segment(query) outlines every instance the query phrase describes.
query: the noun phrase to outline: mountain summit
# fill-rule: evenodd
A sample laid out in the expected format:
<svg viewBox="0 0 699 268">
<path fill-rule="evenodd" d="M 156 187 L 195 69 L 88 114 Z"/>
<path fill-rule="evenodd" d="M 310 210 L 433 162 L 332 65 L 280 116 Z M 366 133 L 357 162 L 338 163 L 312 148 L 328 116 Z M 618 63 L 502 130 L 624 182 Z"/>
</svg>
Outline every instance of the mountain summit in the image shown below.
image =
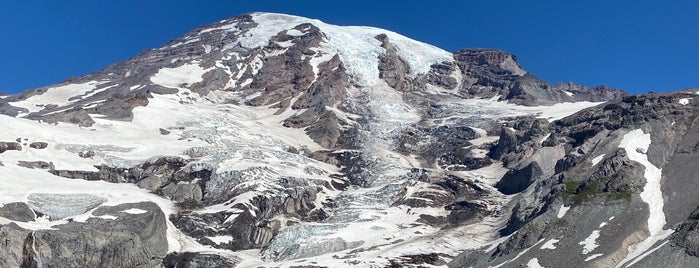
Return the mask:
<svg viewBox="0 0 699 268">
<path fill-rule="evenodd" d="M 574 84 L 550 84 L 525 71 L 512 54 L 492 49 L 463 49 L 454 54 L 386 30 L 368 27 L 330 25 L 317 20 L 281 14 L 252 13 L 198 28 L 162 46 L 93 73 L 54 85 L 0 98 L 0 123 L 8 127 L 0 134 L 0 230 L 6 239 L 0 253 L 1 267 L 93 267 L 153 267 L 364 266 L 368 267 L 435 266 L 470 267 L 502 266 L 559 267 L 574 260 L 582 266 L 610 266 L 632 263 L 651 265 L 671 258 L 682 264 L 695 264 L 692 214 L 699 203 L 692 201 L 693 187 L 682 188 L 691 167 L 695 107 L 693 91 L 635 97 L 603 86 L 591 88 Z M 662 244 L 668 246 L 647 257 Z"/>
</svg>

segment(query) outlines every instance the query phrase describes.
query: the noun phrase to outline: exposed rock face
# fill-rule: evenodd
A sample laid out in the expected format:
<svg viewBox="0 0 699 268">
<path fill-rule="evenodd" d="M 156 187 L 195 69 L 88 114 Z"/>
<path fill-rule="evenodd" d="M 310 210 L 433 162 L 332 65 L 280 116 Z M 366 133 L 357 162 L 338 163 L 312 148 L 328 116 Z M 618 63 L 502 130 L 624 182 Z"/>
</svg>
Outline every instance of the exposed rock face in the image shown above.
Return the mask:
<svg viewBox="0 0 699 268">
<path fill-rule="evenodd" d="M 13 203 L 9 203 L 4 205 L 0 208 L 0 217 L 6 218 L 12 220 L 18 221 L 25 222 L 31 221 L 35 219 L 35 215 L 33 211 L 29 207 L 26 203 L 20 202 Z"/>
<path fill-rule="evenodd" d="M 137 203 L 135 204 L 125 204 L 113 207 L 101 207 L 94 211 L 92 215 L 99 216 L 109 215 L 117 218 L 113 219 L 90 218 L 85 222 L 69 222 L 60 226 L 55 230 L 44 230 L 34 231 L 23 229 L 14 224 L 0 226 L 0 230 L 8 246 L 0 248 L 0 263 L 4 267 L 154 267 L 160 266 L 160 260 L 165 257 L 168 247 L 165 234 L 165 222 L 164 215 L 154 203 Z M 147 211 L 141 214 L 129 214 L 122 211 L 135 208 Z"/>
<path fill-rule="evenodd" d="M 163 264 L 165 267 L 172 268 L 195 268 L 218 267 L 236 267 L 239 261 L 212 254 L 206 254 L 187 252 L 182 253 L 174 253 L 169 255 L 164 259 Z"/>
<path fill-rule="evenodd" d="M 16 142 L 0 142 L 0 153 L 2 153 L 9 150 L 14 150 L 21 151 L 22 149 L 22 147 L 20 143 Z"/>
<path fill-rule="evenodd" d="M 44 142 L 33 142 L 28 145 L 32 148 L 37 149 L 44 149 L 48 147 L 48 143 Z"/>
<path fill-rule="evenodd" d="M 518 63 L 515 56 L 502 51 L 490 49 L 464 49 L 454 54 L 455 60 L 461 71 L 463 79 L 461 91 L 465 96 L 485 98 L 491 98 L 499 95 L 501 100 L 505 100 L 524 105 L 544 105 L 563 102 L 584 101 L 601 101 L 618 100 L 627 94 L 617 90 L 613 90 L 603 86 L 589 88 L 571 83 L 554 86 L 523 70 Z"/>
</svg>

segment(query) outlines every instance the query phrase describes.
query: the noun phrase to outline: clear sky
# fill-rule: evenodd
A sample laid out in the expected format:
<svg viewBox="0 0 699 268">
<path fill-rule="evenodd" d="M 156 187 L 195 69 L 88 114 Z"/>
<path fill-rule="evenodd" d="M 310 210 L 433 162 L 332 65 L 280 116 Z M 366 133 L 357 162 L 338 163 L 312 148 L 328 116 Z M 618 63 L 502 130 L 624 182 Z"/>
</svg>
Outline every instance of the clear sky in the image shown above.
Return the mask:
<svg viewBox="0 0 699 268">
<path fill-rule="evenodd" d="M 199 1 L 155 0 L 86 0 L 54 1 L 23 0 L 19 1 L 4 1 L 0 6 L 0 91 L 12 93 L 31 88 L 57 83 L 71 76 L 86 74 L 135 55 L 143 50 L 158 47 L 198 26 L 241 14 L 257 11 L 278 12 L 320 19 L 331 24 L 373 26 L 392 30 L 412 38 L 452 51 L 467 47 L 498 48 L 515 54 L 525 69 L 541 78 L 554 83 L 572 81 L 591 86 L 602 84 L 636 93 L 651 91 L 661 92 L 699 86 L 699 1 L 596 0 L 576 1 L 545 0 L 539 1 L 448 1 L 444 0 L 406 1 L 355 0 L 351 1 L 283 0 L 203 0 Z"/>
</svg>

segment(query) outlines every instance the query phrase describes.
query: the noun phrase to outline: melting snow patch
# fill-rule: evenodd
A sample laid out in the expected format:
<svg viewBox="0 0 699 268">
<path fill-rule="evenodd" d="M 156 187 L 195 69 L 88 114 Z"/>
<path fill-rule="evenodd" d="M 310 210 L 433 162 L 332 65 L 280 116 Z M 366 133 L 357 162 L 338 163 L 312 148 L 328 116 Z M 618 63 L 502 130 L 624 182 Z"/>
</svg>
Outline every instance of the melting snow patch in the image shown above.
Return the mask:
<svg viewBox="0 0 699 268">
<path fill-rule="evenodd" d="M 561 206 L 558 212 L 557 217 L 558 218 L 563 218 L 567 212 L 571 207 L 566 207 L 565 205 L 561 205 Z"/>
<path fill-rule="evenodd" d="M 645 168 L 644 175 L 646 182 L 640 195 L 641 199 L 649 205 L 649 215 L 647 223 L 647 227 L 650 234 L 646 239 L 632 246 L 630 252 L 625 259 L 620 262 L 619 266 L 636 258 L 652 247 L 652 245 L 670 235 L 673 230 L 664 230 L 662 229 L 666 222 L 666 218 L 663 210 L 664 204 L 660 183 L 661 179 L 662 170 L 650 163 L 646 154 L 651 143 L 651 135 L 645 133 L 640 129 L 636 129 L 625 134 L 619 146 L 620 148 L 624 148 L 630 160 L 641 163 Z"/>
<path fill-rule="evenodd" d="M 222 244 L 228 243 L 234 240 L 232 236 L 217 236 L 211 237 L 207 236 L 206 238 L 219 245 Z"/>
<path fill-rule="evenodd" d="M 685 105 L 689 104 L 689 101 L 694 98 L 683 98 L 679 100 L 679 103 L 683 105 Z"/>
<path fill-rule="evenodd" d="M 493 267 L 494 268 L 499 268 L 511 262 L 516 260 L 527 252 L 532 248 L 533 248 L 543 241 L 545 240 L 542 240 L 544 239 L 540 240 L 529 248 L 525 249 L 512 259 L 509 260 L 502 263 L 498 265 Z M 537 262 L 538 264 L 538 259 Z"/>
<path fill-rule="evenodd" d="M 547 134 L 539 140 L 539 144 L 541 144 L 548 139 L 551 135 L 551 133 L 549 133 Z"/>
<path fill-rule="evenodd" d="M 170 88 L 181 88 L 183 84 L 190 85 L 201 81 L 203 80 L 202 76 L 207 71 L 197 64 L 186 64 L 180 67 L 172 68 L 163 68 L 159 70 L 159 72 L 149 79 L 155 84 Z"/>
<path fill-rule="evenodd" d="M 633 265 L 637 262 L 641 260 L 647 256 L 651 254 L 662 247 L 670 241 L 668 240 L 655 247 L 647 251 L 631 262 L 625 267 L 629 267 Z"/>
<path fill-rule="evenodd" d="M 70 84 L 57 87 L 49 88 L 42 94 L 32 96 L 24 100 L 7 103 L 10 105 L 15 107 L 27 109 L 29 113 L 40 111 L 47 105 L 52 104 L 63 105 L 71 102 L 69 98 L 76 96 L 84 95 L 85 93 L 95 89 L 100 85 L 109 82 L 107 81 L 100 82 L 96 81 L 90 81 L 82 84 Z"/>
<path fill-rule="evenodd" d="M 591 107 L 596 106 L 604 102 L 592 102 L 582 101 L 584 102 L 562 103 L 558 103 L 553 105 L 547 106 L 541 106 L 527 107 L 526 110 L 530 110 L 533 112 L 537 112 L 541 114 L 536 118 L 542 118 L 546 119 L 550 122 L 561 119 L 577 112 L 583 109 Z"/>
<path fill-rule="evenodd" d="M 136 208 L 133 208 L 129 209 L 121 211 L 122 212 L 129 214 L 143 214 L 148 212 L 148 211 L 141 209 Z"/>
<path fill-rule="evenodd" d="M 555 244 L 560 241 L 557 239 L 550 239 L 542 245 L 540 249 L 556 249 L 556 248 Z"/>
<path fill-rule="evenodd" d="M 539 263 L 537 258 L 532 258 L 532 259 L 528 261 L 527 266 L 529 268 L 545 268 Z"/>
<path fill-rule="evenodd" d="M 96 218 L 99 218 L 109 220 L 114 220 L 118 218 L 118 217 L 111 215 L 102 215 L 100 216 L 96 216 Z"/>
<path fill-rule="evenodd" d="M 602 154 L 598 156 L 593 158 L 591 161 L 592 161 L 592 165 L 593 167 L 599 163 L 600 161 L 604 159 L 605 154 Z"/>
<path fill-rule="evenodd" d="M 598 245 L 596 239 L 599 238 L 600 234 L 600 230 L 594 230 L 587 238 L 578 244 L 583 246 L 583 249 L 582 254 L 586 255 L 587 254 L 591 252 L 598 247 L 599 247 L 599 243 Z"/>
<path fill-rule="evenodd" d="M 596 253 L 598 254 L 594 254 L 586 258 L 584 261 L 587 262 L 597 258 L 603 255 L 602 253 Z"/>
</svg>

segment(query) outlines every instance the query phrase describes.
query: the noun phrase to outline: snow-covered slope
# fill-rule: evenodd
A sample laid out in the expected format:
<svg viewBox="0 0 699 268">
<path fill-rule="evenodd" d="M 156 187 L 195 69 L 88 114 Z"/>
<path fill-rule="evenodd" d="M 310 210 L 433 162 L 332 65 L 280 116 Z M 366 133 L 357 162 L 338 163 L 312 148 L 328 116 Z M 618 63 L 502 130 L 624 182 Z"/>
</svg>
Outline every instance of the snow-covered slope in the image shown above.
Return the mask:
<svg viewBox="0 0 699 268">
<path fill-rule="evenodd" d="M 22 238 L 0 254 L 0 266 L 40 262 L 52 266 L 91 265 L 98 263 L 127 266 L 122 260 L 146 260 L 167 266 L 199 264 L 239 267 L 317 265 L 333 267 L 352 266 L 445 266 L 465 251 L 509 249 L 514 256 L 496 265 L 524 263 L 547 267 L 548 258 L 518 258 L 544 250 L 568 249 L 564 240 L 546 236 L 510 247 L 519 236 L 517 230 L 533 219 L 521 216 L 535 208 L 564 220 L 578 209 L 570 203 L 551 205 L 545 190 L 561 183 L 553 178 L 562 174 L 563 161 L 572 154 L 595 155 L 590 166 L 603 169 L 614 152 L 592 150 L 573 140 L 587 135 L 567 132 L 559 123 L 602 108 L 586 109 L 622 97 L 623 93 L 605 88 L 551 86 L 523 70 L 512 55 L 497 50 L 463 50 L 453 54 L 380 28 L 332 25 L 316 20 L 280 14 L 256 13 L 232 18 L 197 29 L 158 48 L 74 80 L 0 99 L 0 122 L 7 127 L 0 137 L 0 230 Z M 66 262 L 56 237 L 74 235 L 76 228 L 88 229 L 107 224 L 126 231 L 119 238 L 144 241 L 140 247 L 123 247 L 77 239 L 75 247 L 89 247 L 102 255 L 79 264 Z M 655 169 L 641 197 L 647 204 L 657 203 L 660 167 L 652 159 L 629 153 L 632 160 Z M 644 250 L 666 237 L 657 217 L 663 212 L 652 210 L 648 222 L 652 236 L 637 248 Z M 597 249 L 598 238 L 588 238 L 587 254 Z M 39 247 L 24 255 L 22 245 L 37 242 Z M 128 231 L 148 226 L 150 235 Z M 597 229 L 584 231 L 586 235 L 606 233 Z M 96 240 L 104 232 L 94 229 Z M 123 255 L 109 253 L 118 248 Z"/>
</svg>

